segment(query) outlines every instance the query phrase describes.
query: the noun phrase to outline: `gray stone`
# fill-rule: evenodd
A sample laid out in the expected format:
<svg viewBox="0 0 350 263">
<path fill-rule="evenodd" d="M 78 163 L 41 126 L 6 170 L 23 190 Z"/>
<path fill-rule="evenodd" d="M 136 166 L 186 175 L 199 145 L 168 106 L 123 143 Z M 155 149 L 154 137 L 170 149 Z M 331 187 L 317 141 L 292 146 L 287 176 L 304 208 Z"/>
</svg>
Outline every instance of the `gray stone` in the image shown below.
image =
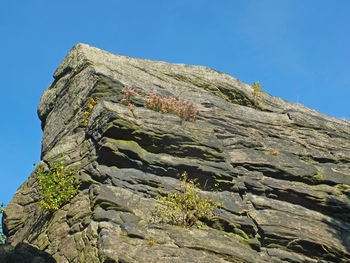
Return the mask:
<svg viewBox="0 0 350 263">
<path fill-rule="evenodd" d="M 350 122 L 330 117 L 296 103 L 291 103 L 264 92 L 256 108 L 250 86 L 226 74 L 204 67 L 145 60 L 116 55 L 79 43 L 69 53 L 54 74 L 55 80 L 44 93 L 39 104 L 38 113 L 43 129 L 42 160 L 58 160 L 63 153 L 66 165 L 78 168 L 81 191 L 73 200 L 51 215 L 45 213 L 37 204 L 41 200 L 35 173 L 20 187 L 5 210 L 3 223 L 8 245 L 0 247 L 0 260 L 15 251 L 20 244 L 28 244 L 58 263 L 69 262 L 173 262 L 350 262 Z M 165 224 L 155 220 L 154 210 L 158 202 L 155 197 L 165 191 L 177 191 L 180 183 L 178 176 L 186 171 L 190 178 L 197 178 L 202 188 L 202 194 L 223 202 L 223 206 L 214 210 L 214 218 L 190 229 Z M 195 122 L 184 121 L 176 115 L 158 113 L 144 106 L 149 92 L 163 96 L 181 96 L 194 104 L 200 112 Z M 120 103 L 123 87 L 131 87 L 141 95 L 131 99 L 134 109 Z M 83 125 L 83 112 L 90 97 L 99 98 L 89 117 L 87 127 Z"/>
<path fill-rule="evenodd" d="M 0 245 L 0 263 L 56 263 L 56 262 L 53 257 L 49 254 L 45 252 L 39 250 L 34 247 L 33 247 L 28 244 L 22 243 L 20 243 L 14 247 L 8 244 L 2 245 Z"/>
</svg>

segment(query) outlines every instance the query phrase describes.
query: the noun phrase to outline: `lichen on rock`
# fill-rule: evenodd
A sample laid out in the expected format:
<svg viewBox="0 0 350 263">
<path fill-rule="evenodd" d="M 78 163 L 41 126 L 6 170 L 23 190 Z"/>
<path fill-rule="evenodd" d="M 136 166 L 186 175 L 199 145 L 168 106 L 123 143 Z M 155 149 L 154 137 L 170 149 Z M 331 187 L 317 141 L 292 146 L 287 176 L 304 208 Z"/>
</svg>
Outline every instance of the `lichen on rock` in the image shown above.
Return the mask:
<svg viewBox="0 0 350 263">
<path fill-rule="evenodd" d="M 265 93 L 261 94 L 264 104 L 263 108 L 255 107 L 250 86 L 226 74 L 201 66 L 192 66 L 131 58 L 112 54 L 84 44 L 78 44 L 68 54 L 54 74 L 54 81 L 42 96 L 38 110 L 43 130 L 42 161 L 57 160 L 63 153 L 65 166 L 76 168 L 81 190 L 73 199 L 51 214 L 46 214 L 38 204 L 42 200 L 35 170 L 19 189 L 4 211 L 3 225 L 8 245 L 0 247 L 0 258 L 27 243 L 30 247 L 23 248 L 29 256 L 40 252 L 42 257 L 60 263 L 73 262 L 253 262 L 350 262 L 350 122 L 326 116 L 302 105 L 288 102 Z M 156 198 L 163 191 L 175 191 L 181 185 L 177 176 L 186 172 L 193 179 L 197 178 L 203 196 L 212 196 L 223 205 L 213 210 L 213 217 L 190 229 L 154 221 L 152 212 L 159 203 Z M 158 112 L 146 107 L 146 98 L 149 93 L 168 98 L 181 96 L 198 108 L 199 113 L 194 122 L 183 121 L 178 115 Z M 121 102 L 125 87 L 132 87 L 140 95 L 132 99 L 133 109 Z M 88 100 L 97 96 L 100 100 L 91 107 L 86 125 L 82 125 L 83 110 Z"/>
</svg>

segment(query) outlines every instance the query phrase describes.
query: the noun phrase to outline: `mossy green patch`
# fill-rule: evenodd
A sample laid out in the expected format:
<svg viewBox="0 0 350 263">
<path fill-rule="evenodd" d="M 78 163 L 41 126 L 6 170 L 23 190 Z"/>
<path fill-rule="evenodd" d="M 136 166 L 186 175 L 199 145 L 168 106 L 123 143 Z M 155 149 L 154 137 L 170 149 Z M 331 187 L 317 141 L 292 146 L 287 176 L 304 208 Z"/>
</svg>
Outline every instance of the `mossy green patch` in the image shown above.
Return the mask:
<svg viewBox="0 0 350 263">
<path fill-rule="evenodd" d="M 120 140 L 113 140 L 114 143 L 117 148 L 117 149 L 121 149 L 125 151 L 125 150 L 130 151 L 136 154 L 139 158 L 140 159 L 147 159 L 146 155 L 145 157 L 145 152 L 146 152 L 138 143 L 134 141 Z"/>
<path fill-rule="evenodd" d="M 347 195 L 350 195 L 350 185 L 342 184 L 337 184 L 335 187 L 343 193 Z"/>
<path fill-rule="evenodd" d="M 275 243 L 271 243 L 265 246 L 268 248 L 276 248 L 285 250 L 285 246 L 284 246 L 280 244 Z"/>
<path fill-rule="evenodd" d="M 157 132 L 145 129 L 129 121 L 119 119 L 108 126 L 105 130 L 105 136 L 112 138 L 116 138 L 127 141 L 134 141 L 144 150 L 150 153 L 158 154 L 161 153 L 166 153 L 178 157 L 198 158 L 198 159 L 216 162 L 223 162 L 225 159 L 222 149 L 218 147 L 214 148 L 207 146 L 197 144 L 197 141 L 200 141 L 200 136 L 202 136 L 198 130 L 194 130 L 191 138 L 179 135 L 169 132 Z"/>
<path fill-rule="evenodd" d="M 121 94 L 121 91 L 124 86 L 122 83 L 116 80 L 113 80 L 108 77 L 101 75 L 95 85 L 93 89 L 93 94 L 90 94 L 90 96 L 95 96 L 101 98 L 112 97 L 116 95 L 117 94 Z"/>
<path fill-rule="evenodd" d="M 235 183 L 232 179 L 231 181 L 229 180 L 219 179 L 215 179 L 216 182 L 220 183 L 231 184 L 235 184 Z"/>
<path fill-rule="evenodd" d="M 152 164 L 157 159 L 155 155 L 144 150 L 138 143 L 134 141 L 122 140 L 118 140 L 110 138 L 107 138 L 107 143 L 103 146 L 109 148 L 113 153 L 113 160 L 123 167 L 129 165 L 127 162 L 138 162 L 142 161 L 148 164 Z"/>
<path fill-rule="evenodd" d="M 249 240 L 249 236 L 241 229 L 237 227 L 234 227 L 233 229 L 234 233 L 235 233 L 239 235 L 244 238 L 244 239 Z"/>
<path fill-rule="evenodd" d="M 244 106 L 253 107 L 253 103 L 244 93 L 240 91 L 236 88 L 232 86 L 225 86 L 223 85 L 217 86 L 206 84 L 202 84 L 200 87 L 208 91 L 225 100 L 228 102 L 241 105 Z"/>
<path fill-rule="evenodd" d="M 212 227 L 215 229 L 222 231 L 226 230 L 225 229 L 222 223 L 218 220 L 217 220 L 213 223 Z"/>
<path fill-rule="evenodd" d="M 309 178 L 312 184 L 320 184 L 324 181 L 324 177 L 323 174 L 319 171 L 311 177 Z"/>
</svg>

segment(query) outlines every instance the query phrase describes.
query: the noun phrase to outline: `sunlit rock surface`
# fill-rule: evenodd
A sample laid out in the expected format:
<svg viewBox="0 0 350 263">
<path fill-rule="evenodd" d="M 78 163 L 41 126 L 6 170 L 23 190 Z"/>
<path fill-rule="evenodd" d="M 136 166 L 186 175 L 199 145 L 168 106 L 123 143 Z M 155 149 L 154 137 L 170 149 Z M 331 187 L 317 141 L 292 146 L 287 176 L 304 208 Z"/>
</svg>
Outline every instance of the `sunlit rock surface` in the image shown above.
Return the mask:
<svg viewBox="0 0 350 263">
<path fill-rule="evenodd" d="M 43 129 L 42 161 L 59 160 L 62 152 L 67 165 L 79 168 L 79 178 L 82 184 L 80 193 L 69 203 L 51 215 L 45 214 L 38 204 L 40 197 L 35 173 L 20 187 L 6 209 L 3 222 L 8 244 L 7 251 L 19 244 L 27 243 L 59 263 L 72 262 L 154 262 L 158 263 L 183 262 L 213 263 L 220 262 L 350 262 L 350 123 L 323 115 L 302 105 L 288 102 L 264 93 L 255 108 L 251 87 L 233 77 L 202 66 L 191 66 L 131 58 L 112 54 L 84 44 L 79 44 L 72 49 L 54 74 L 55 80 L 42 96 L 38 110 Z M 160 185 L 168 192 L 177 188 L 180 182 L 176 177 L 186 170 L 191 178 L 197 178 L 204 189 L 203 194 L 211 194 L 224 204 L 222 208 L 216 209 L 214 219 L 190 230 L 177 226 L 162 224 L 154 220 L 155 197 L 161 192 Z M 145 107 L 145 101 L 149 93 L 170 97 L 180 96 L 193 103 L 201 111 L 195 122 L 182 121 L 177 115 L 157 113 Z M 120 103 L 123 87 L 131 87 L 141 95 L 132 99 L 134 109 Z M 83 112 L 90 97 L 99 99 L 90 116 L 86 127 L 82 124 Z M 209 191 L 219 182 L 219 193 Z"/>
</svg>

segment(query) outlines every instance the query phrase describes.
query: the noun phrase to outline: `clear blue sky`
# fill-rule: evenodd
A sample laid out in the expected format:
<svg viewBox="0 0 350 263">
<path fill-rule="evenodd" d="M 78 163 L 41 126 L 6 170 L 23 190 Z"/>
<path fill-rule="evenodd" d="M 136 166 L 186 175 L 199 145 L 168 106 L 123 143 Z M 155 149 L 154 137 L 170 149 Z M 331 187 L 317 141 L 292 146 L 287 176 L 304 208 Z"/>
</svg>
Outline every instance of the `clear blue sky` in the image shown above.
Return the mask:
<svg viewBox="0 0 350 263">
<path fill-rule="evenodd" d="M 204 65 L 229 74 L 247 83 L 258 81 L 263 84 L 266 92 L 293 102 L 298 102 L 331 116 L 350 119 L 349 103 L 350 93 L 350 0 L 344 0 L 177 0 L 94 0 L 13 0 L 0 2 L 0 34 L 1 114 L 0 145 L 1 179 L 0 202 L 8 203 L 12 198 L 16 190 L 27 178 L 33 169 L 32 164 L 39 161 L 40 155 L 42 133 L 36 111 L 42 93 L 53 80 L 52 75 L 70 49 L 80 41 L 114 53 L 134 57 L 195 65 Z"/>
</svg>

